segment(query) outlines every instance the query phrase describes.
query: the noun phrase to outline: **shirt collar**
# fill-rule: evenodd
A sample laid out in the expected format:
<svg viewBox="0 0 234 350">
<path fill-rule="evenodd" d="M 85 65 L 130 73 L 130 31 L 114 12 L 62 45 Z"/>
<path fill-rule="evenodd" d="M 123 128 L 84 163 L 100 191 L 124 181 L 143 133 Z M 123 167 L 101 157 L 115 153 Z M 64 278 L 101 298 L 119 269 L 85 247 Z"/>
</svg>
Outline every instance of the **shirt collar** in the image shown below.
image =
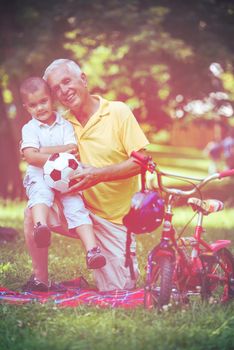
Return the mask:
<svg viewBox="0 0 234 350">
<path fill-rule="evenodd" d="M 42 127 L 51 127 L 55 125 L 56 124 L 62 124 L 63 120 L 61 116 L 56 112 L 55 111 L 56 117 L 56 118 L 53 124 L 51 125 L 46 124 L 41 122 L 38 120 L 34 118 L 32 118 L 33 124 L 34 122 L 37 126 Z"/>
<path fill-rule="evenodd" d="M 109 101 L 105 99 L 98 95 L 93 95 L 91 96 L 99 100 L 100 104 L 98 110 L 90 117 L 92 118 L 95 116 L 102 117 L 107 116 L 110 112 L 110 108 Z M 65 119 L 67 119 L 72 122 L 76 124 L 80 124 L 72 112 L 73 111 L 67 110 L 64 114 Z"/>
<path fill-rule="evenodd" d="M 100 117 L 106 116 L 106 115 L 110 113 L 110 110 L 109 101 L 97 95 L 93 95 L 93 97 L 94 97 L 98 99 L 99 99 L 100 103 L 98 110 L 95 114 L 96 114 L 96 113 L 100 115 Z"/>
</svg>

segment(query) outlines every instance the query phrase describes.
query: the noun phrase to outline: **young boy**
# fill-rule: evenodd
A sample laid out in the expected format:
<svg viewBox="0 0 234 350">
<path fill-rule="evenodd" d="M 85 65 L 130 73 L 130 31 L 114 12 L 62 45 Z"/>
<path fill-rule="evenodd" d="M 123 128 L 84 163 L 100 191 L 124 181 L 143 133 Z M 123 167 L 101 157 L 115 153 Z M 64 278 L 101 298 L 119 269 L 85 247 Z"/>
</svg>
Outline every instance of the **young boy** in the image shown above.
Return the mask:
<svg viewBox="0 0 234 350">
<path fill-rule="evenodd" d="M 34 225 L 34 237 L 37 247 L 42 248 L 50 245 L 51 232 L 47 224 L 49 209 L 52 205 L 54 200 L 54 191 L 46 185 L 43 176 L 43 165 L 51 154 L 59 152 L 64 152 L 77 153 L 77 146 L 75 136 L 72 125 L 57 113 L 53 111 L 52 100 L 49 88 L 44 80 L 38 77 L 32 77 L 25 80 L 20 87 L 20 92 L 24 108 L 25 108 L 32 118 L 22 129 L 22 142 L 21 149 L 28 164 L 26 175 L 24 179 L 24 184 L 28 198 L 28 207 L 32 210 L 32 214 Z M 88 211 L 85 207 L 81 195 L 61 194 L 59 198 L 63 206 L 66 219 L 68 224 L 68 228 L 76 231 L 82 241 L 87 253 L 86 257 L 87 267 L 90 269 L 95 269 L 103 267 L 106 262 L 105 258 L 101 253 L 100 249 L 97 245 Z M 31 285 L 34 282 L 38 286 L 38 281 L 30 281 Z M 39 283 L 43 283 L 45 281 L 39 281 Z"/>
</svg>

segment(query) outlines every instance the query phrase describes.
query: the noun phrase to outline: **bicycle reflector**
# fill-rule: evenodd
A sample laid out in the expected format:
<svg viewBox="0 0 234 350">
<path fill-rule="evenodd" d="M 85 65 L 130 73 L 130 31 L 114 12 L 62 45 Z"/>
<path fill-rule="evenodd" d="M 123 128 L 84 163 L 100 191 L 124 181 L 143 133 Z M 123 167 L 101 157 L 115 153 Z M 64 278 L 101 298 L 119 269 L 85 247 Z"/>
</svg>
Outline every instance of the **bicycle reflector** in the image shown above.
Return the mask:
<svg viewBox="0 0 234 350">
<path fill-rule="evenodd" d="M 128 231 L 132 232 L 136 234 L 140 234 L 144 233 L 151 232 L 160 226 L 162 222 L 164 215 L 164 200 L 160 196 L 158 192 L 147 190 L 143 192 L 136 192 L 132 198 L 130 210 L 123 218 L 123 224 L 127 227 Z"/>
</svg>

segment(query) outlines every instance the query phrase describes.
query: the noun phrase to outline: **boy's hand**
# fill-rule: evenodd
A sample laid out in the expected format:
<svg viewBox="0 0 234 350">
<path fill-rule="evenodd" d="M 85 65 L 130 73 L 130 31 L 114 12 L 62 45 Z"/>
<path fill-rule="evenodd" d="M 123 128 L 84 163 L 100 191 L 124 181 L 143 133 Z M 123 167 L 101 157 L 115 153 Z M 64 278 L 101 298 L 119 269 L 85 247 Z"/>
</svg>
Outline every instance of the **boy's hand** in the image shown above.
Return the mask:
<svg viewBox="0 0 234 350">
<path fill-rule="evenodd" d="M 80 156 L 78 152 L 77 148 L 72 148 L 70 149 L 65 152 L 72 154 L 76 157 L 79 162 L 80 160 Z"/>
</svg>

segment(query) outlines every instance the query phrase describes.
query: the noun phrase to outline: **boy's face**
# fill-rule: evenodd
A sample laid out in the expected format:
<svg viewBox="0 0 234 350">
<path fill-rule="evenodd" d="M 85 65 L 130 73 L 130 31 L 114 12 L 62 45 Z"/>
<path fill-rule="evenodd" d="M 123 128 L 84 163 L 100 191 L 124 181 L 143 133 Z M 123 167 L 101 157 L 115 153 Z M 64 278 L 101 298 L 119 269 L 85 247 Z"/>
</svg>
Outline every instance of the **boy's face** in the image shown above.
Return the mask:
<svg viewBox="0 0 234 350">
<path fill-rule="evenodd" d="M 51 124 L 53 123 L 55 119 L 55 115 L 53 111 L 51 96 L 44 86 L 38 88 L 38 90 L 32 93 L 27 94 L 24 98 L 24 99 L 23 103 L 24 107 L 31 116 L 41 122 L 47 124 Z"/>
</svg>

